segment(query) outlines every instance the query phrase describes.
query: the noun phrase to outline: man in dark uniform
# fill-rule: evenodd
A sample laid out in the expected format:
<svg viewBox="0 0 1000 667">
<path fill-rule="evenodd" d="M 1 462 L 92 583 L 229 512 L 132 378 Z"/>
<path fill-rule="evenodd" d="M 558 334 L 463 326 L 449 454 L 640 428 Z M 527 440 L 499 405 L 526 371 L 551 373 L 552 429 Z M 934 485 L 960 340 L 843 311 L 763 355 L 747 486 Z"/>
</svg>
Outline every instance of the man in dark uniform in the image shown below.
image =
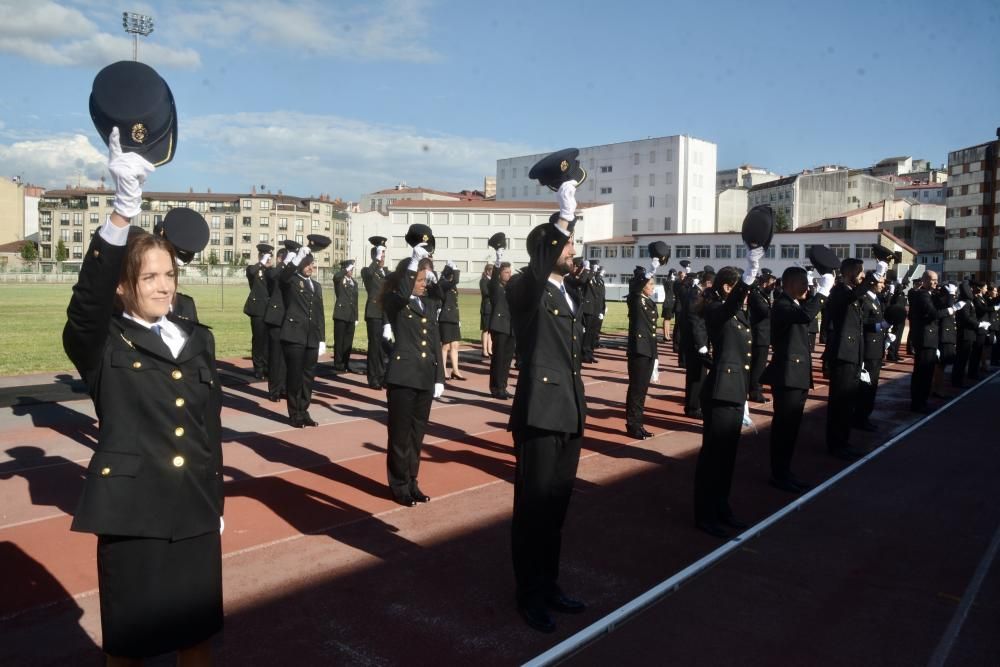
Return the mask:
<svg viewBox="0 0 1000 667">
<path fill-rule="evenodd" d="M 963 308 L 957 309 L 954 315 L 957 329 L 956 355 L 952 369 L 951 382 L 953 387 L 960 389 L 965 386 L 965 379 L 971 369 L 973 357 L 973 351 L 979 328 L 979 321 L 976 315 L 975 298 L 972 287 L 967 281 L 963 281 L 957 288 L 958 296 L 964 303 Z"/>
<path fill-rule="evenodd" d="M 678 271 L 673 287 L 675 300 L 675 321 L 672 339 L 672 349 L 678 356 L 678 367 L 685 367 L 683 336 L 684 320 L 686 313 L 687 301 L 686 297 L 692 279 L 687 270 L 690 264 L 690 260 L 680 260 L 682 269 Z"/>
<path fill-rule="evenodd" d="M 258 254 L 258 262 L 248 266 L 245 271 L 250 291 L 243 308 L 243 312 L 250 317 L 252 338 L 251 343 L 251 352 L 254 378 L 260 379 L 268 373 L 267 360 L 267 331 L 264 317 L 266 313 L 269 296 L 264 274 L 270 264 L 273 246 L 262 243 L 257 245 Z"/>
<path fill-rule="evenodd" d="M 761 378 L 772 387 L 774 407 L 770 444 L 771 474 L 770 485 L 792 493 L 800 493 L 810 486 L 793 476 L 790 468 L 808 392 L 812 385 L 812 360 L 809 327 L 823 308 L 834 282 L 833 273 L 821 275 L 815 294 L 810 296 L 807 272 L 799 267 L 791 266 L 782 273 L 782 292 L 775 298 L 771 313 L 771 336 L 773 355 Z"/>
<path fill-rule="evenodd" d="M 986 343 L 987 334 L 990 328 L 990 308 L 984 294 L 986 285 L 972 277 L 970 284 L 973 294 L 972 301 L 977 322 L 975 339 L 972 345 L 968 368 L 968 378 L 975 382 L 979 380 L 981 376 L 983 353 Z"/>
<path fill-rule="evenodd" d="M 273 402 L 278 402 L 286 393 L 286 368 L 280 335 L 285 313 L 282 290 L 280 284 L 280 277 L 285 265 L 285 260 L 288 253 L 296 253 L 301 245 L 293 240 L 284 240 L 284 246 L 277 251 L 275 264 L 265 271 L 265 281 L 268 291 L 267 309 L 264 318 L 268 336 L 268 389 L 269 399 Z"/>
<path fill-rule="evenodd" d="M 388 359 L 382 344 L 383 312 L 379 299 L 383 284 L 388 274 L 385 268 L 387 238 L 379 236 L 373 236 L 368 239 L 372 246 L 371 253 L 372 263 L 361 270 L 362 281 L 366 291 L 365 315 L 367 334 L 367 376 L 368 386 L 374 389 L 383 389 L 385 382 L 385 372 Z"/>
<path fill-rule="evenodd" d="M 603 277 L 604 273 L 604 267 L 597 265 L 594 261 L 595 269 L 595 274 L 593 280 L 593 286 L 596 303 L 597 316 L 595 324 L 594 341 L 593 349 L 601 348 L 600 339 L 604 319 L 607 313 L 606 294 L 606 285 Z"/>
<path fill-rule="evenodd" d="M 887 286 L 883 293 L 885 306 L 884 310 L 886 319 L 891 324 L 890 335 L 890 343 L 887 349 L 886 360 L 894 362 L 900 362 L 899 349 L 902 342 L 904 329 L 906 323 L 907 303 L 905 291 L 898 282 L 892 270 L 887 274 Z"/>
<path fill-rule="evenodd" d="M 586 402 L 581 372 L 582 335 L 580 294 L 563 280 L 572 269 L 573 231 L 576 221 L 575 187 L 585 177 L 574 155 L 564 157 L 555 153 L 555 173 L 563 175 L 543 184 L 559 183 L 560 212 L 532 230 L 526 243 L 531 263 L 511 284 L 507 295 L 523 362 L 509 422 L 514 439 L 516 462 L 512 535 L 512 552 L 519 612 L 530 627 L 543 632 L 553 632 L 556 626 L 548 612 L 580 613 L 586 605 L 565 595 L 558 584 L 562 528 L 574 484 L 584 430 Z M 538 178 L 538 164 L 529 175 Z M 541 165 L 552 161 L 546 158 Z"/>
<path fill-rule="evenodd" d="M 761 274 L 752 288 L 748 300 L 748 312 L 751 324 L 752 346 L 752 356 L 751 360 L 749 400 L 758 403 L 767 403 L 762 391 L 760 378 L 766 364 L 770 340 L 770 317 L 772 302 L 772 294 L 775 282 L 774 276 L 770 269 L 761 269 Z"/>
<path fill-rule="evenodd" d="M 285 308 L 285 317 L 280 336 L 283 348 L 287 371 L 286 385 L 288 410 L 291 425 L 297 428 L 318 425 L 309 414 L 312 387 L 318 356 L 325 351 L 325 320 L 321 286 L 319 282 L 311 278 L 314 271 L 312 248 L 321 249 L 329 246 L 330 240 L 325 236 L 309 234 L 310 245 L 302 247 L 295 255 L 289 257 L 280 277 Z"/>
<path fill-rule="evenodd" d="M 709 338 L 703 315 L 704 301 L 704 291 L 712 289 L 715 273 L 703 272 L 700 278 L 693 278 L 691 287 L 684 295 L 685 300 L 683 324 L 681 331 L 685 366 L 685 415 L 697 419 L 702 419 L 701 390 L 705 379 L 712 364 L 709 347 Z"/>
<path fill-rule="evenodd" d="M 343 260 L 339 271 L 333 276 L 336 298 L 333 317 L 334 323 L 334 344 L 333 367 L 334 371 L 348 371 L 350 355 L 352 349 L 356 324 L 358 319 L 358 287 L 353 277 L 354 260 Z"/>
<path fill-rule="evenodd" d="M 598 318 L 598 306 L 595 282 L 596 276 L 596 266 L 586 260 L 583 264 L 583 271 L 580 277 L 584 334 L 583 343 L 583 362 L 588 363 L 596 363 L 594 356 Z"/>
<path fill-rule="evenodd" d="M 506 288 L 512 275 L 511 264 L 502 261 L 504 248 L 495 248 L 496 256 L 495 265 L 490 284 L 490 297 L 492 304 L 490 331 L 493 352 L 490 361 L 490 392 L 493 397 L 506 400 L 512 397 L 507 388 L 510 366 L 515 350 L 516 339 L 511 326 L 511 315 L 506 295 Z"/>
<path fill-rule="evenodd" d="M 878 429 L 869 418 L 874 410 L 887 333 L 891 326 L 885 319 L 882 305 L 879 296 L 884 286 L 884 277 L 880 278 L 876 276 L 874 271 L 869 271 L 867 277 L 871 287 L 861 301 L 861 310 L 863 337 L 862 355 L 864 372 L 868 375 L 868 382 L 864 382 L 864 373 L 859 387 L 859 398 L 851 425 L 861 430 L 872 432 Z"/>
<path fill-rule="evenodd" d="M 627 301 L 629 324 L 627 355 L 628 377 L 629 382 L 626 397 L 626 431 L 629 436 L 639 439 L 645 439 L 653 435 L 643 427 L 643 414 L 644 404 L 652 376 L 658 364 L 656 331 L 657 309 L 652 297 L 654 285 L 653 280 L 655 271 L 659 264 L 659 258 L 652 258 L 650 272 L 640 266 L 636 267 L 630 280 Z"/>
<path fill-rule="evenodd" d="M 676 302 L 675 287 L 677 280 L 676 272 L 672 268 L 668 273 L 663 283 L 664 291 L 664 300 L 662 305 L 661 316 L 663 319 L 663 342 L 671 341 L 671 335 L 670 331 L 671 323 L 674 317 Z"/>
<path fill-rule="evenodd" d="M 854 460 L 864 454 L 849 445 L 849 435 L 854 408 L 857 401 L 861 366 L 863 359 L 863 340 L 861 302 L 871 287 L 872 281 L 866 278 L 862 260 L 849 258 L 843 260 L 841 267 L 842 281 L 833 288 L 825 308 L 824 317 L 830 320 L 826 348 L 824 355 L 830 380 L 826 431 L 827 449 L 831 455 L 844 460 Z M 880 261 L 877 275 L 884 276 L 888 264 Z"/>
<path fill-rule="evenodd" d="M 963 301 L 958 301 L 952 306 L 941 308 L 932 297 L 932 293 L 936 290 L 938 278 L 935 271 L 925 271 L 918 287 L 914 287 L 909 293 L 910 307 L 909 316 L 912 329 L 911 341 L 914 366 L 911 378 L 911 411 L 927 415 L 932 411 L 928 405 L 935 368 L 940 353 L 939 346 L 939 320 L 960 310 L 967 304 Z"/>
</svg>

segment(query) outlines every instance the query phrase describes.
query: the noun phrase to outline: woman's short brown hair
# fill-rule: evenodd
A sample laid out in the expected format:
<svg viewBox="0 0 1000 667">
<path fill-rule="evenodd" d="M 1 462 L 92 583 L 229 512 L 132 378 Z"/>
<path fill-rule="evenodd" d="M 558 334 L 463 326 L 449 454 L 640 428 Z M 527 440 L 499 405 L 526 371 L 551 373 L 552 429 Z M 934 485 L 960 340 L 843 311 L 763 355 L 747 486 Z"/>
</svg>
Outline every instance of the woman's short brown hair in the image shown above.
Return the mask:
<svg viewBox="0 0 1000 667">
<path fill-rule="evenodd" d="M 177 283 L 175 250 L 172 245 L 164 238 L 155 234 L 143 233 L 135 235 L 131 235 L 127 243 L 125 257 L 123 261 L 119 278 L 119 286 L 122 290 L 122 294 L 116 294 L 116 305 L 122 312 L 135 314 L 138 304 L 137 288 L 142 269 L 143 260 L 147 253 L 153 250 L 160 249 L 169 254 L 171 266 L 175 267 L 174 280 L 175 290 Z"/>
</svg>

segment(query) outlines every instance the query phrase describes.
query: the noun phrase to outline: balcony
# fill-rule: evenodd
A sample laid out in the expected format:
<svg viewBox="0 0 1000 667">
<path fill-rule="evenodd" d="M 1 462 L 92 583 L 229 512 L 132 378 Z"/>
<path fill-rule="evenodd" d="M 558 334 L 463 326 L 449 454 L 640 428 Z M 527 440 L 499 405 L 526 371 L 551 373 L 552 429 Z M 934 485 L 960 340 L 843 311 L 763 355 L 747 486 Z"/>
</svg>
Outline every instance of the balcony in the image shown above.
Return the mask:
<svg viewBox="0 0 1000 667">
<path fill-rule="evenodd" d="M 223 204 L 214 204 L 207 206 L 210 213 L 239 213 L 241 210 L 239 205 Z"/>
</svg>

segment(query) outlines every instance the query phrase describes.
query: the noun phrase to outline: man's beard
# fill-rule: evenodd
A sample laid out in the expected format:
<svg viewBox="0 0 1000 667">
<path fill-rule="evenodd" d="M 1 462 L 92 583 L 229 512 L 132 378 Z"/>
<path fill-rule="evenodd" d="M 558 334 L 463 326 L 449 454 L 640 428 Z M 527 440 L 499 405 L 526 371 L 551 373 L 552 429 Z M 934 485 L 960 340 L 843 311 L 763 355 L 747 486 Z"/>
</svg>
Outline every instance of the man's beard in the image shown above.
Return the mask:
<svg viewBox="0 0 1000 667">
<path fill-rule="evenodd" d="M 554 268 L 557 273 L 562 276 L 565 276 L 572 273 L 573 269 L 572 258 L 567 258 L 561 260 L 557 262 Z"/>
</svg>

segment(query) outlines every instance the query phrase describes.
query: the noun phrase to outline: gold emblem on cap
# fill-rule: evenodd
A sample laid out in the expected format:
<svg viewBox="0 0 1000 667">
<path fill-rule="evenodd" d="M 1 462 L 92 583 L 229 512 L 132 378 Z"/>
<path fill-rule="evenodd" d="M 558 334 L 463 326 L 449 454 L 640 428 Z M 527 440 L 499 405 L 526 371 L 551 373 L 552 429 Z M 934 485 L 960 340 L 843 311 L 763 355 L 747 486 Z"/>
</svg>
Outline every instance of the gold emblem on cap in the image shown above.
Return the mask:
<svg viewBox="0 0 1000 667">
<path fill-rule="evenodd" d="M 564 160 L 560 163 L 560 169 L 563 173 L 564 172 L 568 171 L 569 167 L 569 165 L 568 161 Z"/>
<path fill-rule="evenodd" d="M 143 123 L 139 122 L 134 124 L 131 129 L 131 136 L 134 141 L 139 144 L 143 143 L 147 136 L 147 129 Z"/>
<path fill-rule="evenodd" d="M 429 238 L 427 234 L 424 234 L 422 237 L 422 241 L 425 242 L 426 242 L 430 239 Z"/>
</svg>

